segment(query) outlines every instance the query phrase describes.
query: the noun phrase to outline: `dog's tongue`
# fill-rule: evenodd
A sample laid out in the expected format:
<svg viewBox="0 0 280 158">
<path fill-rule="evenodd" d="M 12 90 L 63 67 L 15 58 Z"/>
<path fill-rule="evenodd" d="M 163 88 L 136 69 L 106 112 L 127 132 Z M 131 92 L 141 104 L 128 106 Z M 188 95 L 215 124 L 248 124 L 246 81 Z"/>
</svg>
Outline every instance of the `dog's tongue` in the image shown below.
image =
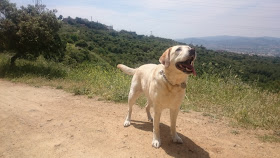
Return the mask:
<svg viewBox="0 0 280 158">
<path fill-rule="evenodd" d="M 194 67 L 191 65 L 187 65 L 186 69 L 191 70 L 194 76 L 196 76 L 196 72 Z"/>
</svg>

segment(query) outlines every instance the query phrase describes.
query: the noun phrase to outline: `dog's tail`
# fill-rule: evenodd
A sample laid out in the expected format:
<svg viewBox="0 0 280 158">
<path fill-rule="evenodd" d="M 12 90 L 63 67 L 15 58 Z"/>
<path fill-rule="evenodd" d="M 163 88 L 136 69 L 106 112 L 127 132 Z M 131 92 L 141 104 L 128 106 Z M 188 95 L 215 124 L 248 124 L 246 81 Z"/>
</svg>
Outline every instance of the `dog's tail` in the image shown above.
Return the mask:
<svg viewBox="0 0 280 158">
<path fill-rule="evenodd" d="M 125 73 L 129 75 L 134 75 L 136 71 L 136 69 L 131 68 L 122 64 L 118 64 L 117 67 Z"/>
</svg>

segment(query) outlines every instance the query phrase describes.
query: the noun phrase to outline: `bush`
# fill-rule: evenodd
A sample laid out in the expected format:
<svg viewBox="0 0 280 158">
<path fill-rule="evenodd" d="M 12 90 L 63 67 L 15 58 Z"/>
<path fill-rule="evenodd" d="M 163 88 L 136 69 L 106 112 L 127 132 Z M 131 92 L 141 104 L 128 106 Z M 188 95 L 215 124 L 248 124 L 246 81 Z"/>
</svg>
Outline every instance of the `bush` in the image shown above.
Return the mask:
<svg viewBox="0 0 280 158">
<path fill-rule="evenodd" d="M 89 52 L 87 49 L 81 49 L 77 48 L 73 45 L 71 44 L 67 44 L 66 50 L 66 54 L 63 60 L 63 63 L 69 65 L 76 65 L 77 63 L 81 63 L 85 61 L 90 61 L 91 59 Z"/>
<path fill-rule="evenodd" d="M 63 78 L 67 76 L 67 71 L 65 67 L 64 68 L 62 64 L 56 63 L 52 61 L 47 61 L 43 56 L 39 56 L 35 61 L 30 61 L 22 59 L 17 60 L 15 64 L 17 65 L 10 67 L 10 57 L 7 55 L 1 55 L 0 58 L 0 77 L 11 78 L 17 78 L 25 76 L 43 77 L 49 79 L 59 78 Z"/>
<path fill-rule="evenodd" d="M 79 41 L 74 45 L 77 47 L 81 47 L 85 48 L 88 47 L 87 41 L 86 43 L 84 40 L 81 40 Z"/>
</svg>

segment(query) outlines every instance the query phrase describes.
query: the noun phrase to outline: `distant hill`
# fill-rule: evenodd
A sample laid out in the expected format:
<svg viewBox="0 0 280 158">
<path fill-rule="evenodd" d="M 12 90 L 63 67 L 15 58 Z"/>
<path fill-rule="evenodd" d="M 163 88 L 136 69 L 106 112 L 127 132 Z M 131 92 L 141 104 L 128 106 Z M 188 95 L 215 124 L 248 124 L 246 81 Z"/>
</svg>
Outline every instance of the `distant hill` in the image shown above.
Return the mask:
<svg viewBox="0 0 280 158">
<path fill-rule="evenodd" d="M 280 56 L 280 38 L 268 37 L 250 37 L 230 36 L 212 36 L 208 37 L 188 38 L 182 39 L 178 39 L 177 41 L 195 45 L 202 45 L 207 48 L 209 49 L 218 50 L 222 50 L 239 53 L 251 54 L 255 54 L 265 56 Z"/>
<path fill-rule="evenodd" d="M 67 42 L 66 53 L 65 52 L 66 59 L 63 61 L 68 64 L 73 64 L 80 63 L 84 61 L 93 61 L 97 62 L 100 61 L 105 62 L 115 67 L 117 64 L 121 63 L 125 64 L 129 66 L 136 67 L 146 63 L 158 63 L 158 59 L 165 50 L 171 46 L 180 44 L 179 42 L 169 39 L 151 36 L 139 35 L 134 32 L 124 30 L 118 31 L 115 30 L 111 27 L 101 23 L 91 21 L 76 17 L 75 19 L 68 17 L 61 20 L 62 26 L 60 30 L 60 35 L 63 41 Z"/>
</svg>

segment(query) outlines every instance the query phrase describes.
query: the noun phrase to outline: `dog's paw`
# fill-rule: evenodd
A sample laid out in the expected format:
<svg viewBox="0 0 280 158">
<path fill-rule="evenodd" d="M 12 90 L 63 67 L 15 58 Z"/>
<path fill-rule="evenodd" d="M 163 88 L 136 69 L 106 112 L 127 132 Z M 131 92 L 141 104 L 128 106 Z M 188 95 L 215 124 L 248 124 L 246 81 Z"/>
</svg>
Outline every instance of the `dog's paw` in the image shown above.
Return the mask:
<svg viewBox="0 0 280 158">
<path fill-rule="evenodd" d="M 160 140 L 153 140 L 152 142 L 152 146 L 156 148 L 159 148 L 161 144 Z"/>
<path fill-rule="evenodd" d="M 149 118 L 148 119 L 149 122 L 153 122 L 153 118 L 151 117 Z"/>
<path fill-rule="evenodd" d="M 174 138 L 173 136 L 173 142 L 176 143 L 182 144 L 183 142 L 183 140 L 176 134 Z"/>
<path fill-rule="evenodd" d="M 124 126 L 125 127 L 131 126 L 130 125 L 130 121 L 126 120 L 125 119 Z"/>
</svg>

